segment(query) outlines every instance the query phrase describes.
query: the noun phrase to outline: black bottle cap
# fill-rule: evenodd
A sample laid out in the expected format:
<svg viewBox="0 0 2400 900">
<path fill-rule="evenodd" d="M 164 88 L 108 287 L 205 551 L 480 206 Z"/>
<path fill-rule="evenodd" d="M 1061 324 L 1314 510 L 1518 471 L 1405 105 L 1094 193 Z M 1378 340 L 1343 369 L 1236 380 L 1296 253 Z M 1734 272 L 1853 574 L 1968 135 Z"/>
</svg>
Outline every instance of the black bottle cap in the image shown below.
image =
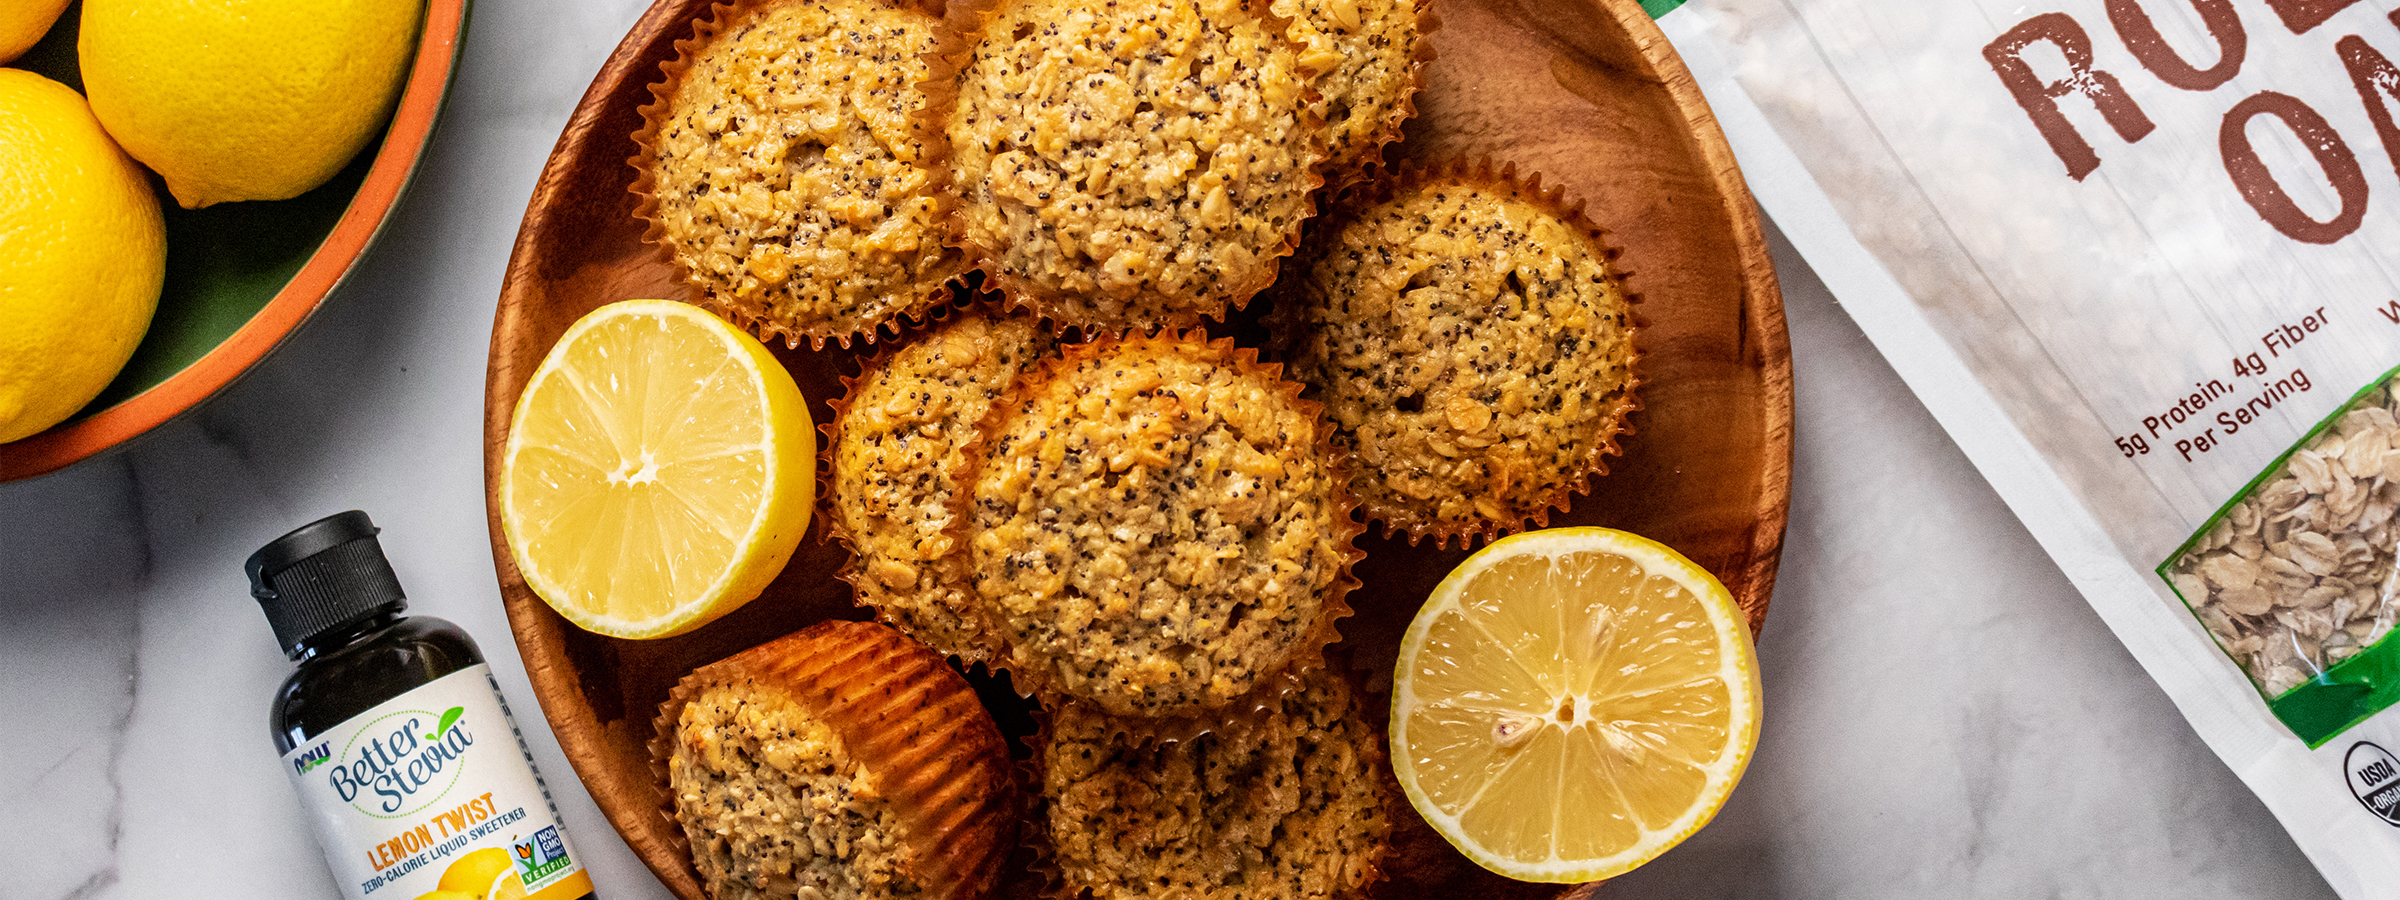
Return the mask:
<svg viewBox="0 0 2400 900">
<path fill-rule="evenodd" d="M 358 625 L 368 619 L 405 608 L 404 593 L 376 537 L 379 532 L 365 512 L 352 510 L 309 523 L 269 543 L 250 556 L 244 567 L 252 589 L 286 654 L 296 658 L 302 645 L 329 631 Z"/>
</svg>

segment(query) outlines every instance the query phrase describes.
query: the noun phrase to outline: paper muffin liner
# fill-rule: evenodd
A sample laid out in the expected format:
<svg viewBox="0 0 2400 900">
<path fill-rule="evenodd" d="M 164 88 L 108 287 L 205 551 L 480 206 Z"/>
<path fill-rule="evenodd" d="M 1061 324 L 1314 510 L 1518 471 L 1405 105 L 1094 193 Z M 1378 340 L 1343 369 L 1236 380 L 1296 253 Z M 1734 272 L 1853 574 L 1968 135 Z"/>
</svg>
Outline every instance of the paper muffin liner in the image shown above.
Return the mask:
<svg viewBox="0 0 2400 900">
<path fill-rule="evenodd" d="M 863 386 L 916 341 L 929 338 L 956 322 L 970 317 L 1011 318 L 1017 314 L 1003 308 L 996 295 L 983 295 L 963 306 L 944 307 L 918 327 L 890 342 L 873 356 L 861 360 L 858 374 L 841 376 L 842 395 L 829 401 L 833 413 L 817 426 L 822 438 L 817 464 L 826 540 L 837 542 L 850 553 L 835 576 L 852 587 L 855 601 L 873 611 L 877 620 L 896 629 L 907 631 L 888 610 L 866 601 L 867 593 L 859 588 L 864 562 L 857 539 L 844 527 L 836 505 L 843 501 L 834 489 L 836 456 L 841 435 L 841 425 Z M 1006 652 L 987 622 L 979 622 L 985 640 L 971 646 L 959 648 L 934 648 L 965 665 L 990 664 Z M 1055 329 L 1037 321 L 1036 330 L 1055 341 Z M 1041 371 L 1038 365 L 1018 374 L 1019 382 Z M 1057 354 L 1058 348 L 1055 344 L 1041 353 L 1043 361 Z M 967 553 L 964 545 L 954 545 L 952 554 Z M 994 405 L 1007 401 L 1009 391 L 1004 390 Z M 971 580 L 961 588 L 973 596 Z M 980 611 L 971 608 L 966 614 L 980 618 Z M 964 466 L 954 479 L 967 475 Z"/>
<path fill-rule="evenodd" d="M 1330 660 L 1339 644 L 1327 646 L 1317 658 L 1293 663 L 1262 679 L 1248 693 L 1219 708 L 1183 715 L 1159 717 L 1120 716 L 1107 713 L 1082 700 L 1056 696 L 1043 706 L 1045 726 L 1058 710 L 1080 707 L 1109 721 L 1113 736 L 1138 747 L 1186 742 L 1211 734 L 1253 728 L 1280 711 L 1283 701 L 1307 688 L 1306 676 L 1321 670 L 1333 670 L 1340 678 L 1339 665 Z M 1048 738 L 1046 730 L 1038 736 Z"/>
<path fill-rule="evenodd" d="M 1280 243 L 1256 252 L 1262 264 L 1254 277 L 1229 287 L 1222 302 L 1190 303 L 1190 297 L 1165 297 L 1186 304 L 1158 320 L 1136 318 L 1121 309 L 1113 316 L 1085 315 L 1077 307 L 1088 305 L 1082 295 L 1052 288 L 1006 271 L 998 263 L 1004 249 L 974 241 L 967 226 L 964 195 L 957 182 L 948 123 L 959 102 L 959 89 L 982 35 L 1019 0 L 960 0 L 950 5 L 927 61 L 928 77 L 920 88 L 927 101 L 912 120 L 927 151 L 920 159 L 933 191 L 950 202 L 944 209 L 948 244 L 964 253 L 969 268 L 984 275 L 987 288 L 1000 294 L 1009 308 L 1025 310 L 1062 330 L 1072 327 L 1087 337 L 1199 327 L 1207 320 L 1222 320 L 1275 283 L 1281 263 L 1298 249 L 1305 225 L 1315 217 L 1328 159 L 1321 99 L 1312 85 L 1323 73 L 1298 62 L 1307 49 L 1291 37 L 1291 20 L 1269 10 L 1269 0 L 1244 0 L 1244 10 L 1267 24 L 1295 55 L 1295 66 L 1308 83 L 1296 126 L 1306 137 L 1309 164 L 1303 167 L 1302 202 Z"/>
<path fill-rule="evenodd" d="M 687 704 L 712 685 L 748 681 L 777 686 L 836 733 L 851 758 L 877 777 L 876 787 L 907 831 L 908 863 L 930 898 L 976 898 L 991 892 L 1002 861 L 1011 851 L 1023 807 L 1004 739 L 972 687 L 935 652 L 878 623 L 826 621 L 703 667 L 679 681 L 661 707 L 648 748 L 672 839 L 688 858 L 691 850 L 676 816 L 668 765 L 676 749 L 677 724 Z"/>
<path fill-rule="evenodd" d="M 1167 727 L 1166 720 L 1146 720 L 1110 715 L 1085 707 L 1108 724 L 1107 740 L 1145 749 L 1189 741 L 1213 734 L 1239 739 L 1268 727 L 1288 698 L 1307 689 L 1304 671 L 1288 670 L 1262 682 L 1259 688 L 1223 710 L 1224 714 L 1189 717 Z M 1383 833 L 1374 837 L 1378 850 L 1364 862 L 1364 874 L 1357 888 L 1339 897 L 1349 900 L 1368 897 L 1388 875 L 1393 843 L 1406 816 L 1414 815 L 1387 759 L 1388 727 L 1375 716 L 1376 710 L 1355 671 L 1334 659 L 1323 669 L 1350 692 L 1346 717 L 1357 726 L 1363 739 L 1355 745 L 1361 767 L 1374 776 L 1386 822 Z M 1055 738 L 1058 708 L 1045 707 L 1037 717 L 1037 731 L 1025 740 L 1032 752 L 1020 765 L 1019 781 L 1027 790 L 1024 826 L 1019 840 L 1036 895 L 1053 900 L 1081 900 L 1088 895 L 1070 881 L 1049 829 L 1048 748 Z"/>
<path fill-rule="evenodd" d="M 859 372 L 837 376 L 841 395 L 828 398 L 829 415 L 814 425 L 819 437 L 816 458 L 816 489 L 820 522 L 812 522 L 823 542 L 838 544 L 856 557 L 857 545 L 839 524 L 832 512 L 836 498 L 832 485 L 835 442 L 839 439 L 839 422 L 854 401 L 858 386 L 902 348 L 935 332 L 969 310 L 992 307 L 984 297 L 976 296 L 931 308 L 923 317 L 902 323 L 871 354 L 858 357 Z M 849 578 L 837 573 L 846 583 Z"/>
<path fill-rule="evenodd" d="M 1633 274 L 1617 264 L 1622 250 L 1608 240 L 1609 232 L 1587 217 L 1583 202 L 1569 202 L 1563 186 L 1544 186 L 1541 174 L 1521 175 L 1513 163 L 1504 165 L 1486 157 L 1376 168 L 1368 179 L 1352 186 L 1317 224 L 1317 233 L 1330 236 L 1348 224 L 1356 212 L 1383 203 L 1417 187 L 1445 181 L 1521 198 L 1554 216 L 1583 238 L 1609 267 L 1610 278 L 1626 299 L 1629 354 L 1625 384 L 1611 410 L 1617 427 L 1604 434 L 1549 494 L 1525 505 L 1530 511 L 1516 518 L 1458 523 L 1429 522 L 1412 511 L 1391 509 L 1362 496 L 1360 504 L 1386 538 L 1405 535 L 1412 548 L 1429 536 L 1442 549 L 1455 537 L 1462 549 L 1516 532 L 1547 527 L 1551 512 L 1569 510 L 1574 495 L 1589 495 L 1595 478 L 1607 475 L 1607 457 L 1622 455 L 1620 440 L 1634 433 L 1632 415 L 1641 409 L 1639 390 L 1646 366 L 1640 343 L 1646 324 L 1639 311 L 1642 296 L 1630 288 Z M 1275 309 L 1270 318 L 1274 356 L 1289 360 L 1299 328 L 1293 320 L 1296 288 L 1286 285 L 1274 289 Z M 1315 265 L 1326 241 L 1314 241 L 1294 260 L 1296 277 Z"/>
<path fill-rule="evenodd" d="M 819 440 L 814 460 L 813 511 L 808 527 L 811 538 L 819 543 L 834 543 L 854 552 L 855 548 L 839 531 L 832 512 L 834 502 L 831 442 L 835 435 L 835 424 L 861 375 L 837 375 L 843 394 L 826 400 L 832 412 L 814 425 Z M 987 305 L 988 301 L 960 295 L 969 293 L 962 283 L 952 285 L 951 299 L 925 310 L 922 315 L 888 323 L 882 342 L 884 351 L 894 350 L 935 330 L 955 317 L 964 308 Z"/>
<path fill-rule="evenodd" d="M 1210 340 L 1203 329 L 1113 335 L 1063 347 L 1037 372 L 1020 378 L 1010 393 L 994 404 L 965 450 L 959 483 L 967 488 L 954 496 L 951 523 L 954 545 L 971 553 L 973 486 L 979 478 L 992 436 L 1014 416 L 1015 411 L 1061 373 L 1119 344 L 1178 348 L 1201 359 L 1232 366 L 1237 375 L 1265 378 L 1295 411 L 1312 421 L 1317 432 L 1315 452 L 1327 470 L 1335 541 L 1340 561 L 1334 576 L 1321 593 L 1318 613 L 1279 666 L 1261 673 L 1258 684 L 1271 683 L 1280 671 L 1303 671 L 1324 665 L 1326 648 L 1341 640 L 1336 622 L 1353 614 L 1346 597 L 1361 585 L 1353 570 L 1366 553 L 1356 545 L 1366 526 L 1356 515 L 1357 499 L 1349 490 L 1349 453 L 1331 441 L 1332 429 L 1321 404 L 1301 397 L 1301 384 L 1281 378 L 1282 365 L 1259 360 L 1256 350 L 1237 346 L 1232 338 Z M 986 601 L 977 605 L 985 616 L 984 630 L 1004 643 L 987 664 L 994 672 L 1006 673 L 1021 696 L 1037 700 L 1048 709 L 1075 699 L 1043 665 L 1020 665 L 1008 649 L 1005 627 Z M 1205 708 L 1159 718 L 1184 718 L 1213 714 Z"/>
<path fill-rule="evenodd" d="M 628 189 L 636 196 L 636 217 L 645 223 L 642 242 L 655 248 L 656 258 L 665 263 L 689 294 L 684 300 L 715 313 L 767 343 L 780 339 L 787 349 L 797 349 L 805 341 L 811 350 L 822 350 L 831 341 L 846 349 L 859 342 L 871 345 L 881 338 L 896 338 L 907 332 L 910 320 L 922 321 L 951 299 L 952 288 L 962 284 L 971 262 L 961 253 L 949 252 L 911 288 L 919 294 L 882 319 L 856 328 L 835 327 L 829 320 L 816 327 L 798 327 L 773 319 L 759 303 L 718 297 L 682 263 L 666 233 L 651 161 L 656 152 L 660 129 L 667 123 L 674 95 L 700 52 L 738 21 L 791 0 L 719 0 L 691 20 L 692 36 L 674 41 L 675 56 L 660 63 L 659 79 L 648 86 L 651 101 L 636 108 L 643 122 L 632 136 L 638 151 L 626 161 L 637 173 Z M 955 194 L 944 185 L 928 183 L 928 195 L 934 203 L 931 239 L 939 239 L 954 216 Z M 938 41 L 943 13 L 942 0 L 883 0 L 887 6 L 932 16 Z"/>
<path fill-rule="evenodd" d="M 1353 159 L 1345 160 L 1328 157 L 1322 167 L 1323 187 L 1317 194 L 1335 198 L 1348 187 L 1371 179 L 1376 172 L 1385 166 L 1384 157 L 1387 149 L 1402 140 L 1405 124 L 1416 116 L 1415 98 L 1424 90 L 1427 68 L 1439 56 L 1430 36 L 1444 24 L 1438 9 L 1438 0 L 1409 0 L 1415 14 L 1415 39 L 1408 67 L 1409 83 L 1397 104 L 1386 112 L 1371 144 Z M 1318 208 L 1322 212 L 1326 205 L 1321 203 Z"/>
</svg>

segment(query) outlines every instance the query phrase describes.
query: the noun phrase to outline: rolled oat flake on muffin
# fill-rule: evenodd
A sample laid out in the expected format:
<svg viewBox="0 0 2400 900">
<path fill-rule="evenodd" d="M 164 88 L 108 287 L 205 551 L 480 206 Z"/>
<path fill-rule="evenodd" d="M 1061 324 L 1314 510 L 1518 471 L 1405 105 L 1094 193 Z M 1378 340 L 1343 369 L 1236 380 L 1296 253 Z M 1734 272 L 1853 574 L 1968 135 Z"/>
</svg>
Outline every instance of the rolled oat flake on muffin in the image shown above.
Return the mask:
<svg viewBox="0 0 2400 900">
<path fill-rule="evenodd" d="M 1635 407 L 1635 332 L 1631 303 L 1601 231 L 1534 181 L 1521 184 L 1510 172 L 1458 165 L 1404 173 L 1358 196 L 1356 206 L 1333 213 L 1311 241 L 1312 255 L 1276 289 L 1276 326 L 1294 377 L 1306 383 L 1337 429 L 1336 442 L 1353 453 L 1351 487 L 1369 516 L 1412 538 L 1490 537 L 1541 523 L 1601 471 Z"/>
<path fill-rule="evenodd" d="M 946 284 L 964 270 L 964 258 L 943 246 L 945 211 L 918 162 L 925 151 L 911 118 L 925 103 L 920 89 L 939 17 L 912 5 L 874 0 L 758 0 L 730 5 L 695 24 L 695 39 L 676 44 L 682 56 L 661 66 L 666 79 L 651 88 L 658 101 L 644 108 L 636 189 L 650 233 L 705 302 L 769 339 L 779 335 L 790 345 L 876 339 L 879 328 L 948 299 Z"/>
<path fill-rule="evenodd" d="M 1147 325 L 1190 326 L 1245 302 L 1272 281 L 1278 259 L 1288 254 L 1311 207 L 1325 137 L 1301 49 L 1265 0 L 992 0 L 973 25 L 945 43 L 925 121 L 930 132 L 947 136 L 948 161 L 936 166 L 961 197 L 955 235 L 1011 299 L 1067 324 L 1112 331 Z"/>
<path fill-rule="evenodd" d="M 1192 738 L 1168 742 L 1143 740 L 1139 728 L 1077 703 L 1057 711 L 1042 756 L 1042 812 L 1032 826 L 1071 895 L 1084 890 L 1096 898 L 1193 898 L 1197 900 L 1327 900 L 1361 896 L 1377 875 L 1390 835 L 1382 740 L 1366 722 L 1346 683 L 1322 667 L 1292 679 L 1293 686 L 1266 693 L 1262 705 Z"/>
<path fill-rule="evenodd" d="M 876 609 L 881 619 L 935 649 L 971 663 L 989 659 L 993 641 L 973 603 L 965 556 L 948 532 L 967 447 L 994 403 L 1056 346 L 1047 329 L 1033 319 L 968 311 L 870 364 L 837 408 L 831 429 L 832 525 L 855 554 L 843 573 L 860 602 Z"/>
<path fill-rule="evenodd" d="M 969 686 L 935 653 L 880 624 L 836 621 L 818 625 L 703 668 L 681 681 L 663 707 L 652 748 L 702 884 L 712 900 L 856 900 L 860 898 L 972 898 L 988 890 L 1013 839 L 1016 805 L 1007 754 L 999 732 Z"/>
<path fill-rule="evenodd" d="M 1082 699 L 1118 715 L 1173 716 L 1224 706 L 1285 667 L 1313 660 L 1333 637 L 1332 620 L 1343 614 L 1357 530 L 1314 405 L 1296 399 L 1297 388 L 1227 341 L 1168 335 L 1078 344 L 996 409 L 975 452 L 965 526 L 978 599 L 1010 649 L 1004 664 L 1034 691 Z"/>
</svg>

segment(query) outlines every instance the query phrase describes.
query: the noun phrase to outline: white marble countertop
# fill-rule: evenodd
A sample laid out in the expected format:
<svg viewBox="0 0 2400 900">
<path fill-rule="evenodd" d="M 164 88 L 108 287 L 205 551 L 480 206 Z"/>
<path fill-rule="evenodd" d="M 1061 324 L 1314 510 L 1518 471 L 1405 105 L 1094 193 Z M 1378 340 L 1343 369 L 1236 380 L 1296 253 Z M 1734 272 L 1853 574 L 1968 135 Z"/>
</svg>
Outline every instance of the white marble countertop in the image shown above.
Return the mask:
<svg viewBox="0 0 2400 900">
<path fill-rule="evenodd" d="M 0 834 L 0 899 L 333 897 L 337 892 L 267 738 L 269 696 L 289 670 L 244 583 L 240 563 L 258 545 L 304 522 L 352 507 L 370 510 L 417 613 L 450 618 L 481 640 L 604 898 L 669 897 L 597 814 L 543 723 L 500 610 L 484 523 L 480 441 L 484 362 L 501 273 L 535 178 L 584 86 L 645 4 L 639 0 L 512 0 L 477 4 L 453 98 L 416 184 L 360 270 L 287 345 L 223 395 L 124 450 L 47 477 L 0 486 Z M 2331 897 L 2330 891 L 2260 804 L 2211 755 L 1787 245 L 1776 236 L 1799 384 L 1794 496 L 1780 579 L 1760 646 L 1769 710 L 1759 754 L 1723 815 L 1688 843 L 1601 892 L 1620 897 Z"/>
</svg>

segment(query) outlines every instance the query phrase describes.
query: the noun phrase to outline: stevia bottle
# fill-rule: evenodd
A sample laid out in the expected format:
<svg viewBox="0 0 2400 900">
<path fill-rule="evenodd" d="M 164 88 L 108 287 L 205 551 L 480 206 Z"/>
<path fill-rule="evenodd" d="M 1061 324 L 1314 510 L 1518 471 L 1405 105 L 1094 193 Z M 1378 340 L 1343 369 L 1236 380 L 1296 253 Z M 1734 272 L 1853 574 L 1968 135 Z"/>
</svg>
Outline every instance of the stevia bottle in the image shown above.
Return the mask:
<svg viewBox="0 0 2400 900">
<path fill-rule="evenodd" d="M 274 740 L 331 868 L 351 900 L 576 900 L 595 897 L 589 876 L 572 854 L 547 789 L 539 778 L 476 643 L 453 624 L 433 617 L 404 617 L 404 595 L 366 513 L 351 510 L 304 526 L 262 547 L 244 564 L 253 589 L 285 653 L 299 665 L 278 692 L 270 717 Z"/>
</svg>

